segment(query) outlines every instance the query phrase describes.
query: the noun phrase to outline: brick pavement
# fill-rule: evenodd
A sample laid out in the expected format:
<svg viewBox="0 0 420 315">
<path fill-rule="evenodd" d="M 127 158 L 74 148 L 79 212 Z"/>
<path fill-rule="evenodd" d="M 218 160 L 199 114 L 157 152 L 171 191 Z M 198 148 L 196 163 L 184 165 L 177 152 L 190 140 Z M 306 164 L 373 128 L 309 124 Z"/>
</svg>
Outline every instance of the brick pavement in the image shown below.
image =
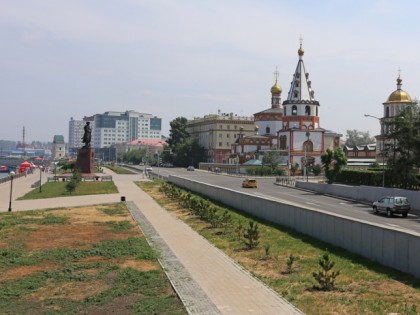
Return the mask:
<svg viewBox="0 0 420 315">
<path fill-rule="evenodd" d="M 221 251 L 208 242 L 183 222 L 164 210 L 148 195 L 142 191 L 134 184 L 133 180 L 144 180 L 138 175 L 119 175 L 111 173 L 119 190 L 118 194 L 65 197 L 48 199 L 24 201 L 12 201 L 12 207 L 13 211 L 60 207 L 79 206 L 120 201 L 121 195 L 126 198 L 127 204 L 135 219 L 139 221 L 148 241 L 162 253 L 161 262 L 171 281 L 187 308 L 189 314 L 256 314 L 261 315 L 278 314 L 304 314 L 255 278 Z M 14 189 L 13 199 L 32 189 L 31 184 L 40 179 L 37 173 L 14 181 Z M 9 183 L 0 184 L 0 211 L 7 211 L 10 188 Z M 110 170 L 105 171 L 111 174 Z"/>
</svg>

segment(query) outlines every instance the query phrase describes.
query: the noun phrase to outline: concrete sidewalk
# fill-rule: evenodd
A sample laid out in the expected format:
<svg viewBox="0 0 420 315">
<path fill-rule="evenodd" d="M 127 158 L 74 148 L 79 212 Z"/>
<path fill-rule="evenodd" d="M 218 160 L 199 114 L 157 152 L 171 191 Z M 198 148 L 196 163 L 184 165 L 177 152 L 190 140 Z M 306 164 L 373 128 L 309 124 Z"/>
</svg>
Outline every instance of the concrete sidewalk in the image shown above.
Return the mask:
<svg viewBox="0 0 420 315">
<path fill-rule="evenodd" d="M 141 220 L 146 220 L 153 228 L 155 235 L 151 235 L 142 227 L 148 240 L 158 237 L 160 241 L 166 245 L 168 249 L 174 255 L 168 255 L 178 261 L 181 271 L 171 265 L 163 265 L 175 289 L 180 295 L 190 314 L 257 314 L 262 315 L 277 314 L 304 314 L 259 281 L 242 268 L 221 251 L 208 242 L 184 223 L 160 207 L 152 198 L 137 187 L 133 181 L 138 180 L 144 180 L 141 175 L 117 175 L 106 169 L 106 172 L 112 174 L 115 183 L 119 190 L 118 194 L 69 197 L 26 201 L 13 201 L 13 211 L 58 207 L 78 206 L 121 201 L 120 196 L 125 196 L 128 205 L 132 203 L 136 207 L 129 207 L 135 218 L 137 210 Z M 35 174 L 14 181 L 15 198 L 27 191 L 31 190 L 30 185 L 40 178 Z M 0 184 L 0 211 L 7 211 L 7 204 L 5 200 L 10 184 Z M 181 273 L 181 278 L 176 276 Z M 203 308 L 209 310 L 203 312 Z M 201 290 L 203 294 L 199 294 Z"/>
</svg>

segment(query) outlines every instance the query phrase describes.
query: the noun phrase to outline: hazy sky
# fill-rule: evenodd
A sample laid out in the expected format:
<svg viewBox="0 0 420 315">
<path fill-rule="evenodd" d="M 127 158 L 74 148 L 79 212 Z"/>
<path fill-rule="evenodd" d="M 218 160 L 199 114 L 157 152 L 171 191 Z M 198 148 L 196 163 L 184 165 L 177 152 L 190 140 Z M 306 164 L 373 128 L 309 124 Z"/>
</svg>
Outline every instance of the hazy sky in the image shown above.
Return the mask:
<svg viewBox="0 0 420 315">
<path fill-rule="evenodd" d="M 33 140 L 52 141 L 53 135 L 62 134 L 68 142 L 68 123 L 71 117 L 78 120 L 96 113 L 131 110 L 153 114 L 163 119 L 163 133 L 169 135 L 169 121 L 179 116 L 191 117 L 221 112 L 249 116 L 270 107 L 270 89 L 274 82 L 273 72 L 277 66 L 280 73 L 279 82 L 283 89 L 282 102 L 286 97 L 298 59 L 299 37 L 303 36 L 304 60 L 317 99 L 320 103 L 321 127 L 345 134 L 347 129 L 358 129 L 375 135 L 379 133 L 379 123 L 375 119 L 363 117 L 365 113 L 382 117 L 382 104 L 396 87 L 396 78 L 400 67 L 404 90 L 414 99 L 420 92 L 420 44 L 419 1 L 399 1 L 333 0 L 327 1 L 229 0 L 0 0 L 0 140 L 21 140 L 23 125 L 26 130 L 26 143 Z"/>
</svg>

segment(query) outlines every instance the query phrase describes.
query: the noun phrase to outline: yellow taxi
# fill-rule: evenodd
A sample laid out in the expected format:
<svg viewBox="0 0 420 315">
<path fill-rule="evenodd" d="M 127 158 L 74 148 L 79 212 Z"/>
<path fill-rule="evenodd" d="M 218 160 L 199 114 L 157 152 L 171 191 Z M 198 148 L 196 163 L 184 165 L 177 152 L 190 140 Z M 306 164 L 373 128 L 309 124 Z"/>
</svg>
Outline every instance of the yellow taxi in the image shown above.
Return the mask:
<svg viewBox="0 0 420 315">
<path fill-rule="evenodd" d="M 253 178 L 246 178 L 242 183 L 242 187 L 247 188 L 257 188 L 257 180 Z"/>
</svg>

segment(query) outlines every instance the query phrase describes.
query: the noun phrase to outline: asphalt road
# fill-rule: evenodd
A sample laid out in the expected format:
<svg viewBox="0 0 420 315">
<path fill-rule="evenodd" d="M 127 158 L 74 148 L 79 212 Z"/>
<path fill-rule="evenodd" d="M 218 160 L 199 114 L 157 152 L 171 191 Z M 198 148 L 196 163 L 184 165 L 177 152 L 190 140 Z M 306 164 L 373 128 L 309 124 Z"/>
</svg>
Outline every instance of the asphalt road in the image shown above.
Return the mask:
<svg viewBox="0 0 420 315">
<path fill-rule="evenodd" d="M 258 178 L 258 188 L 254 189 L 246 188 L 242 188 L 241 185 L 243 178 L 212 173 L 204 171 L 187 171 L 186 169 L 174 168 L 155 168 L 153 170 L 155 174 L 159 172 L 160 175 L 175 175 L 193 179 L 194 180 L 254 195 L 297 205 L 312 209 L 321 210 L 326 212 L 333 213 L 359 220 L 366 221 L 375 224 L 382 225 L 387 227 L 400 229 L 405 232 L 413 232 L 420 233 L 420 216 L 409 214 L 407 218 L 396 216 L 389 218 L 382 214 L 378 215 L 374 215 L 370 205 L 332 197 L 298 189 L 275 185 L 275 178 Z"/>
</svg>

